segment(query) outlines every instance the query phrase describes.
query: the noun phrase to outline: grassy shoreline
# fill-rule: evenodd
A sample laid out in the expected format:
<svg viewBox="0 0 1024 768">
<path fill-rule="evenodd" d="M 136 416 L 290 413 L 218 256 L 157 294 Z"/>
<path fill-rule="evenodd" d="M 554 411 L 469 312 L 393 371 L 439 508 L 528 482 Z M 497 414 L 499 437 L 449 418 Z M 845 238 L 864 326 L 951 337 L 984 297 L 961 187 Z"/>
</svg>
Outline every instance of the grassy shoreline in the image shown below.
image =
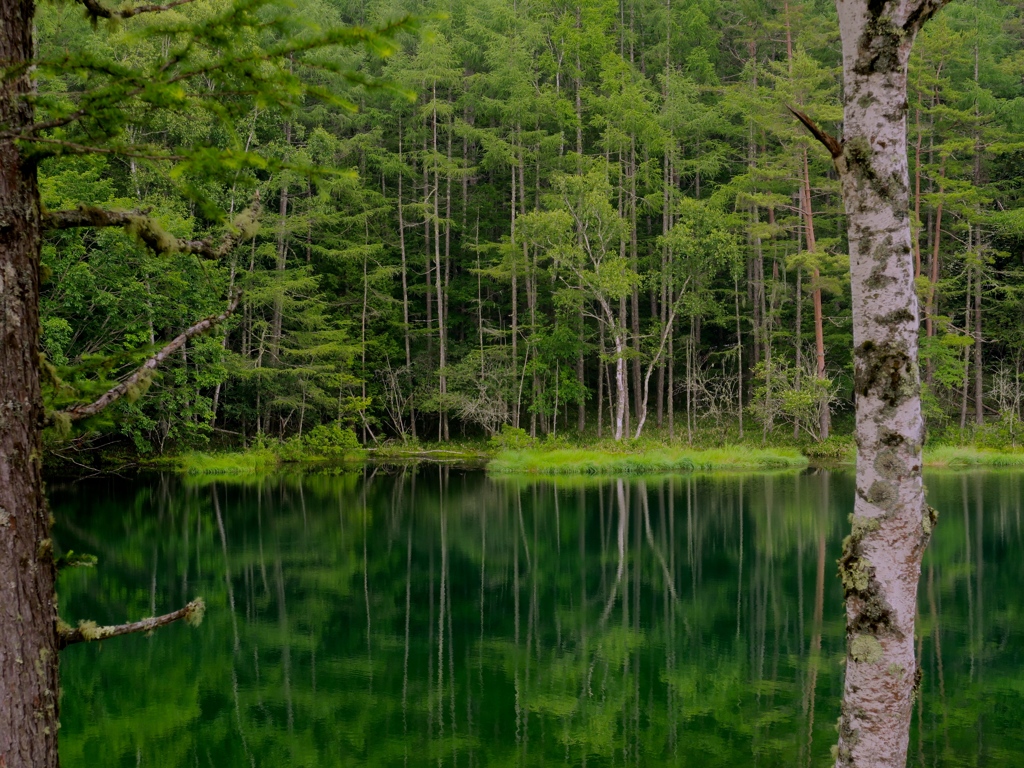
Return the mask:
<svg viewBox="0 0 1024 768">
<path fill-rule="evenodd" d="M 650 443 L 639 446 L 601 444 L 581 447 L 563 446 L 524 447 L 501 450 L 487 450 L 480 444 L 449 443 L 443 446 L 413 445 L 391 445 L 354 452 L 345 456 L 322 456 L 312 452 L 286 456 L 268 447 L 220 451 L 192 451 L 143 461 L 142 467 L 192 475 L 247 475 L 288 469 L 329 471 L 354 467 L 366 462 L 378 464 L 439 463 L 486 467 L 494 475 L 644 475 L 720 471 L 756 472 L 803 469 L 808 466 L 853 466 L 856 455 L 851 443 L 848 450 L 823 453 L 816 447 L 760 447 L 738 444 L 706 449 Z M 925 447 L 924 467 L 947 469 L 1024 468 L 1024 450 L 1000 450 L 970 446 Z"/>
<path fill-rule="evenodd" d="M 288 467 L 306 469 L 313 467 L 323 469 L 363 463 L 362 453 L 345 457 L 306 455 L 296 459 L 286 459 L 266 447 L 232 451 L 194 451 L 166 456 L 142 462 L 142 468 L 169 471 L 191 476 L 210 475 L 250 475 L 259 473 L 280 471 Z"/>
<path fill-rule="evenodd" d="M 639 451 L 578 448 L 530 449 L 502 451 L 488 463 L 488 472 L 504 474 L 564 475 L 569 474 L 656 474 L 674 472 L 714 471 L 732 470 L 745 471 L 799 469 L 809 465 L 808 458 L 795 449 L 777 448 L 768 449 L 737 446 L 703 450 L 668 446 L 662 446 Z"/>
<path fill-rule="evenodd" d="M 926 447 L 924 453 L 924 463 L 925 467 L 957 469 L 990 468 L 1010 468 L 1017 467 L 1024 468 L 1024 450 L 1001 450 L 975 447 L 971 446 L 938 446 L 931 448 Z"/>
</svg>

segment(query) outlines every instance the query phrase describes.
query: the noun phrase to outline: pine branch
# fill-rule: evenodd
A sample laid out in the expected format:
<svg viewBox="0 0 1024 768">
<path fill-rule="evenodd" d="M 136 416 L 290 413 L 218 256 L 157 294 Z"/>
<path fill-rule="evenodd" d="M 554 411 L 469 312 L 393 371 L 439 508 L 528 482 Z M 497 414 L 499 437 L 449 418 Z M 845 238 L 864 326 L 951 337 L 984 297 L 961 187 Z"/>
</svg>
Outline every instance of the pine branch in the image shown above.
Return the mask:
<svg viewBox="0 0 1024 768">
<path fill-rule="evenodd" d="M 145 211 L 108 210 L 99 207 L 83 205 L 73 209 L 44 212 L 42 219 L 43 230 L 59 230 L 89 227 L 119 227 L 134 235 L 157 254 L 178 253 L 189 253 L 217 259 L 226 255 L 244 238 L 252 237 L 261 208 L 258 191 L 252 206 L 236 218 L 233 229 L 218 242 L 211 238 L 196 240 L 179 239 L 167 232 Z"/>
<path fill-rule="evenodd" d="M 842 143 L 830 134 L 821 129 L 811 118 L 804 113 L 792 107 L 787 105 L 787 108 L 830 153 L 833 158 L 837 158 L 841 156 L 843 150 Z"/>
<path fill-rule="evenodd" d="M 190 339 L 207 331 L 228 318 L 235 310 L 240 302 L 241 294 L 236 292 L 225 312 L 218 315 L 207 317 L 185 330 L 153 356 L 148 359 L 126 379 L 110 389 L 95 401 L 89 404 L 81 405 L 51 414 L 49 421 L 53 423 L 69 423 L 96 415 L 144 381 L 165 359 L 178 350 Z"/>
<path fill-rule="evenodd" d="M 179 162 L 187 159 L 185 155 L 168 154 L 153 152 L 148 152 L 139 147 L 110 147 L 92 146 L 64 140 L 32 136 L 22 136 L 22 140 L 30 142 L 55 146 L 60 149 L 46 153 L 46 156 L 51 157 L 66 154 L 76 155 L 93 154 L 109 155 L 155 161 L 168 161 Z"/>
<path fill-rule="evenodd" d="M 164 4 L 149 4 L 118 9 L 116 10 L 108 8 L 96 0 L 78 0 L 86 9 L 88 16 L 94 20 L 99 18 L 114 19 L 126 19 L 140 14 L 162 12 L 193 2 L 195 0 L 177 0 Z"/>
<path fill-rule="evenodd" d="M 304 39 L 289 39 L 283 43 L 251 53 L 207 61 L 173 75 L 168 71 L 182 61 L 178 55 L 172 56 L 154 73 L 102 71 L 118 80 L 142 84 L 123 92 L 117 91 L 104 93 L 100 89 L 98 96 L 105 97 L 64 115 L 13 129 L 0 130 L 0 142 L 11 140 L 37 140 L 41 132 L 70 125 L 93 113 L 100 107 L 110 106 L 109 100 L 113 98 L 120 105 L 142 95 L 144 103 L 146 91 L 159 92 L 154 86 L 166 86 L 211 75 L 226 70 L 245 69 L 244 79 L 256 85 L 270 86 L 269 81 L 254 64 L 273 62 L 302 53 L 334 46 L 349 47 L 360 45 L 377 51 L 379 55 L 387 55 L 391 51 L 383 45 L 401 32 L 415 31 L 419 26 L 416 17 L 407 15 L 375 28 L 351 27 L 335 29 Z M 114 11 L 102 5 L 96 0 L 79 0 L 92 18 L 127 18 L 142 13 L 163 11 L 195 0 L 178 0 L 164 5 L 154 4 Z M 75 68 L 73 59 L 66 57 L 63 61 L 33 62 L 33 66 L 45 65 L 60 72 Z M 365 87 L 393 87 L 386 83 L 365 79 L 357 73 L 341 72 L 350 80 Z M 295 95 L 289 90 L 271 93 L 254 87 L 256 91 L 272 97 L 279 103 L 289 100 Z M 51 141 L 83 153 L 86 147 L 70 142 Z M 8 77 L 23 70 L 9 68 L 4 71 Z M 91 92 L 78 93 L 79 98 Z"/>
<path fill-rule="evenodd" d="M 58 621 L 58 648 L 62 649 L 77 643 L 104 640 L 112 637 L 141 632 L 147 632 L 183 619 L 192 626 L 198 626 L 205 612 L 205 604 L 202 598 L 197 598 L 182 608 L 167 614 L 120 625 L 98 626 L 93 622 L 87 621 L 81 622 L 75 628 Z"/>
</svg>

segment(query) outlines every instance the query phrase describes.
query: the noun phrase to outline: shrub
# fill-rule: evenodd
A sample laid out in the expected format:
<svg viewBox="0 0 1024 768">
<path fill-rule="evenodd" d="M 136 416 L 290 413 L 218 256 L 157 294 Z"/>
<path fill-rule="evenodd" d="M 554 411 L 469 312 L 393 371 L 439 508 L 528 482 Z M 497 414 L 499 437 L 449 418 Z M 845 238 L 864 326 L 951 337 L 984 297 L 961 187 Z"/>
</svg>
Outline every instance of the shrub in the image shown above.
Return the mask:
<svg viewBox="0 0 1024 768">
<path fill-rule="evenodd" d="M 339 458 L 357 453 L 361 450 L 361 446 L 353 429 L 349 427 L 343 427 L 336 423 L 318 425 L 303 437 L 304 449 L 309 453 L 325 457 Z"/>
<path fill-rule="evenodd" d="M 530 438 L 525 429 L 513 427 L 505 423 L 502 427 L 501 431 L 490 438 L 488 446 L 497 451 L 518 450 L 524 450 L 534 446 L 534 440 Z"/>
<path fill-rule="evenodd" d="M 847 437 L 839 437 L 834 435 L 819 443 L 808 444 L 801 449 L 803 454 L 809 459 L 821 461 L 844 461 L 854 459 L 856 451 L 854 441 Z"/>
</svg>

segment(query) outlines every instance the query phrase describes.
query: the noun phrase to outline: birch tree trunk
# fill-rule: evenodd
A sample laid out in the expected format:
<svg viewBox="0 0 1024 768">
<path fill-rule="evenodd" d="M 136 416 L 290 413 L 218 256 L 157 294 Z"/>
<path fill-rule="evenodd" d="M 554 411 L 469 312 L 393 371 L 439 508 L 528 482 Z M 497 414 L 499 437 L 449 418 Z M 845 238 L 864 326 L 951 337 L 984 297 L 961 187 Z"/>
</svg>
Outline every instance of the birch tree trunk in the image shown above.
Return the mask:
<svg viewBox="0 0 1024 768">
<path fill-rule="evenodd" d="M 880 768 L 905 766 L 915 685 L 920 673 L 914 649 L 916 598 L 922 558 L 935 518 L 925 502 L 921 471 L 921 451 L 924 434 L 918 365 L 918 304 L 915 291 L 907 151 L 907 67 L 915 34 L 947 0 L 836 0 L 842 42 L 845 98 L 843 144 L 828 136 L 807 120 L 808 126 L 831 151 L 842 182 L 850 245 L 855 355 L 857 486 L 851 535 L 846 539 L 839 567 L 846 597 L 847 629 L 846 673 L 835 765 Z"/>
</svg>

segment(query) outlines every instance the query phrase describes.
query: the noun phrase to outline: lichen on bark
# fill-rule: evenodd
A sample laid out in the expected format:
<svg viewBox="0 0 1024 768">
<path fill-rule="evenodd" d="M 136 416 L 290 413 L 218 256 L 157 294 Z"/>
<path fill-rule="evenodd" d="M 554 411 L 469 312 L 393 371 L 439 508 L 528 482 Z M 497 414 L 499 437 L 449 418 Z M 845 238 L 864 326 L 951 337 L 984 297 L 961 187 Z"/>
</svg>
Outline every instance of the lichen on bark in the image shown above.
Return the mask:
<svg viewBox="0 0 1024 768">
<path fill-rule="evenodd" d="M 850 642 L 850 647 L 849 652 L 851 657 L 860 663 L 873 664 L 877 663 L 882 660 L 884 655 L 882 645 L 873 635 L 867 634 L 862 634 L 854 637 Z"/>
<path fill-rule="evenodd" d="M 855 364 L 854 385 L 856 393 L 861 396 L 876 395 L 891 407 L 897 407 L 908 397 L 914 396 L 918 390 L 919 381 L 912 358 L 901 344 L 889 342 L 879 342 L 869 339 L 861 343 L 855 350 Z"/>
</svg>

